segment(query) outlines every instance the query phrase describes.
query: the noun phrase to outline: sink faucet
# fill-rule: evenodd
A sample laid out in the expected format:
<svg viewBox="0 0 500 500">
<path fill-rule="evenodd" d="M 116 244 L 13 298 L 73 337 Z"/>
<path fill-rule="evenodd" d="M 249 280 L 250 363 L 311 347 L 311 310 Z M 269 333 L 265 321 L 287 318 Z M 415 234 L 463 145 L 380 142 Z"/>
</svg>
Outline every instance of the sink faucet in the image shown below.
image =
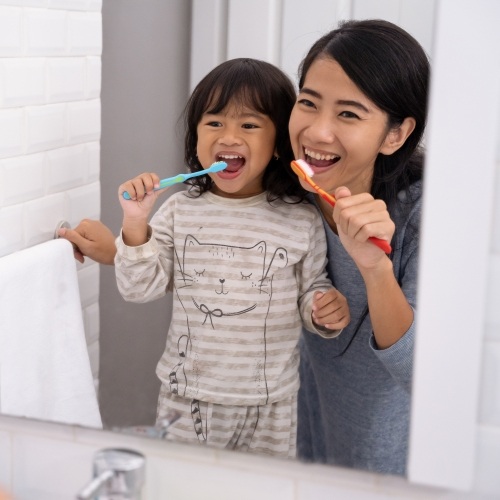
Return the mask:
<svg viewBox="0 0 500 500">
<path fill-rule="evenodd" d="M 101 450 L 96 453 L 94 457 L 93 468 L 93 479 L 78 493 L 77 500 L 140 500 L 142 487 L 144 482 L 145 474 L 145 457 L 141 454 L 135 451 L 127 449 L 111 448 Z"/>
</svg>

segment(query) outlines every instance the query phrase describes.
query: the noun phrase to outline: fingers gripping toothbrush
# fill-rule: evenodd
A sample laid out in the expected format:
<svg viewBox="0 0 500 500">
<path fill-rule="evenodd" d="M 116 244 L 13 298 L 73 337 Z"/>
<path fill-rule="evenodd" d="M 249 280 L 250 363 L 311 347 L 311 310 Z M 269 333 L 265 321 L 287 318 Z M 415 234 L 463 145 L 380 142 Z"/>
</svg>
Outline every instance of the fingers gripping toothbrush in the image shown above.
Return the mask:
<svg viewBox="0 0 500 500">
<path fill-rule="evenodd" d="M 156 191 L 173 185 L 179 183 L 181 183 L 191 178 L 211 173 L 215 173 L 224 170 L 227 166 L 227 162 L 219 161 L 212 164 L 209 168 L 191 173 L 183 174 L 178 174 L 172 177 L 167 178 L 160 181 L 159 187 L 153 190 Z M 123 198 L 127 200 L 131 199 L 129 194 L 126 190 L 123 194 Z"/>
<path fill-rule="evenodd" d="M 333 207 L 336 203 L 336 199 L 331 195 L 322 189 L 313 181 L 312 176 L 315 174 L 308 164 L 303 160 L 300 159 L 291 161 L 291 167 L 295 174 L 306 182 L 326 201 Z M 389 242 L 375 237 L 370 237 L 369 240 L 381 249 L 387 254 L 390 254 L 392 250 Z"/>
</svg>

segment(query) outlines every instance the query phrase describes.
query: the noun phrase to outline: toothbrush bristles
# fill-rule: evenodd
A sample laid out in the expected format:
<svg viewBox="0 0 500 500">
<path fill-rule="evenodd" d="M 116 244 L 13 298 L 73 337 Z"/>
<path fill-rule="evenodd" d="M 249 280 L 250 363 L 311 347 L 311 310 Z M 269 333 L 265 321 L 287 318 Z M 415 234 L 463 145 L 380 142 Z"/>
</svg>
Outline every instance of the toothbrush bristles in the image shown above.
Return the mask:
<svg viewBox="0 0 500 500">
<path fill-rule="evenodd" d="M 314 172 L 307 162 L 305 160 L 299 159 L 298 160 L 294 160 L 295 163 L 307 176 L 312 177 L 314 176 Z"/>
</svg>

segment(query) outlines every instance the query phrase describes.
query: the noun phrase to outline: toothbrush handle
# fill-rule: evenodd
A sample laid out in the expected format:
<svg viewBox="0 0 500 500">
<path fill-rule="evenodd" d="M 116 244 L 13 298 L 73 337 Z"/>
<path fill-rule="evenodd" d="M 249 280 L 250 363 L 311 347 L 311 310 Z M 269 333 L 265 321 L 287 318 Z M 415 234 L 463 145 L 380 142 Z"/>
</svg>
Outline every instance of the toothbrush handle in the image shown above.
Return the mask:
<svg viewBox="0 0 500 500">
<path fill-rule="evenodd" d="M 385 240 L 375 237 L 368 237 L 369 241 L 378 247 L 382 250 L 387 254 L 390 254 L 392 251 L 391 245 Z"/>
</svg>

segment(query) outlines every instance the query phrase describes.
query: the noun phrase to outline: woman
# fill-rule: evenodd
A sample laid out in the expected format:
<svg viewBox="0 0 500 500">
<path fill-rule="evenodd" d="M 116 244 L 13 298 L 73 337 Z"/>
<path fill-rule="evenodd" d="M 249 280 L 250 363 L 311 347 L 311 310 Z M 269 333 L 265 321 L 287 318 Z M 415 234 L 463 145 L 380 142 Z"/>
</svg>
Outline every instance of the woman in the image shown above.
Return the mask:
<svg viewBox="0 0 500 500">
<path fill-rule="evenodd" d="M 415 39 L 394 24 L 380 20 L 348 21 L 319 39 L 312 47 L 301 65 L 298 98 L 290 118 L 289 131 L 295 156 L 308 162 L 313 170 L 315 182 L 338 199 L 334 208 L 316 195 L 311 195 L 322 215 L 328 239 L 329 273 L 335 287 L 347 297 L 352 321 L 337 340 L 328 343 L 306 331 L 301 345 L 301 386 L 299 394 L 298 455 L 303 459 L 393 474 L 405 475 L 408 445 L 418 259 L 418 232 L 420 220 L 423 159 L 419 147 L 425 128 L 428 95 L 429 65 L 424 51 Z M 97 221 L 83 221 L 75 231 L 66 231 L 66 237 L 78 246 L 81 253 L 101 262 L 111 263 L 115 250 L 109 231 Z M 369 241 L 370 236 L 391 241 L 393 252 L 388 256 Z"/>
<path fill-rule="evenodd" d="M 428 60 L 420 45 L 402 29 L 385 21 L 350 21 L 324 36 L 313 45 L 300 67 L 299 94 L 288 125 L 295 157 L 306 160 L 314 172 L 315 182 L 338 199 L 334 208 L 316 194 L 315 200 L 323 216 L 328 238 L 329 274 L 334 284 L 348 299 L 352 321 L 337 341 L 328 344 L 304 331 L 301 353 L 301 388 L 299 396 L 298 454 L 305 459 L 394 474 L 405 474 L 408 444 L 418 259 L 418 239 L 423 161 L 418 147 L 425 129 L 429 72 Z M 393 251 L 389 257 L 369 241 L 369 236 L 391 241 Z"/>
</svg>

